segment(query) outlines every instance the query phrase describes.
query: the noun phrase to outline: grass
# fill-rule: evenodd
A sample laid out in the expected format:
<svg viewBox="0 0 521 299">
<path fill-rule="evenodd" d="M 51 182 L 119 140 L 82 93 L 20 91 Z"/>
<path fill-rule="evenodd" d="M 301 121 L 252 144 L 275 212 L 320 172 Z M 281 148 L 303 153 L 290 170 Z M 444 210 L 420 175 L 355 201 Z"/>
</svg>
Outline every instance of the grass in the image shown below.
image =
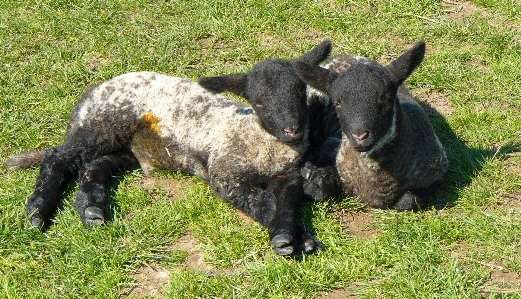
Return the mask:
<svg viewBox="0 0 521 299">
<path fill-rule="evenodd" d="M 429 113 L 449 157 L 450 171 L 439 195 L 429 209 L 415 213 L 364 209 L 354 197 L 302 205 L 302 220 L 326 246 L 326 250 L 316 255 L 281 258 L 270 249 L 266 229 L 246 220 L 214 195 L 210 188 L 200 180 L 169 172 L 157 173 L 158 177 L 188 185 L 182 193 L 173 196 L 166 187 L 145 187 L 139 170 L 116 179 L 110 195 L 112 222 L 90 231 L 83 227 L 72 205 L 77 185 L 71 184 L 53 227 L 44 234 L 29 227 L 23 208 L 39 170 L 12 171 L 0 166 L 0 298 L 141 298 L 155 294 L 145 290 L 154 286 L 157 296 L 172 298 L 328 298 L 327 292 L 361 298 L 521 298 L 521 159 L 519 153 L 521 126 L 521 5 L 517 0 L 457 2 L 426 0 L 364 1 L 260 1 L 256 0 L 200 1 L 2 0 L 0 6 L 0 162 L 5 162 L 10 154 L 50 147 L 62 142 L 70 113 L 85 88 L 122 73 L 146 69 L 187 78 L 245 71 L 266 57 L 294 58 L 326 38 L 333 40 L 334 54 L 347 53 L 367 56 L 385 63 L 423 38 L 429 46 L 424 64 L 405 82 L 419 99 L 438 109 Z M 168 271 L 169 277 L 159 282 L 136 277 L 141 270 L 154 268 Z M 368 235 L 357 235 L 352 223 L 360 220 L 356 214 L 368 218 Z M 197 241 L 196 249 L 178 248 L 176 243 L 183 234 Z M 204 268 L 196 272 L 188 262 L 191 256 L 204 256 Z"/>
</svg>

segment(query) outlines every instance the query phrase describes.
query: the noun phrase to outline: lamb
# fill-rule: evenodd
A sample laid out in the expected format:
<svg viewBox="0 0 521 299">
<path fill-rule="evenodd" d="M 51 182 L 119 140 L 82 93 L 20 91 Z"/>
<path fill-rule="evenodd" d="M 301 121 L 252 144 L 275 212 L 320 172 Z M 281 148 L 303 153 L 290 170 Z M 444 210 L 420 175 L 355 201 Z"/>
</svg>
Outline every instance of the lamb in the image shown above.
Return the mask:
<svg viewBox="0 0 521 299">
<path fill-rule="evenodd" d="M 297 74 L 292 65 L 296 60 L 316 65 L 329 55 L 331 43 L 326 40 L 312 50 L 293 61 L 269 59 L 256 65 L 250 72 L 200 79 L 199 83 L 151 72 L 139 72 L 124 74 L 100 84 L 85 93 L 72 114 L 64 143 L 48 150 L 23 154 L 13 157 L 7 164 L 17 169 L 42 162 L 34 193 L 28 199 L 26 211 L 33 226 L 41 228 L 48 226 L 55 213 L 66 183 L 79 175 L 79 187 L 74 205 L 86 227 L 96 226 L 105 223 L 104 209 L 107 203 L 107 185 L 110 177 L 140 167 L 147 173 L 154 169 L 170 169 L 198 176 L 210 184 L 219 196 L 257 221 L 268 229 L 272 246 L 279 255 L 287 255 L 297 252 L 309 253 L 321 249 L 321 243 L 295 224 L 296 205 L 302 196 L 302 180 L 299 174 L 299 166 L 308 144 L 308 117 L 306 103 L 306 85 Z M 246 98 L 252 106 L 226 98 L 205 88 L 231 91 Z"/>
<path fill-rule="evenodd" d="M 339 124 L 343 133 L 338 148 L 325 148 L 337 156 L 333 167 L 318 167 L 308 160 L 302 170 L 303 175 L 312 182 L 315 177 L 320 179 L 317 184 L 306 183 L 312 194 L 333 193 L 337 190 L 320 190 L 324 180 L 333 186 L 337 182 L 341 191 L 348 195 L 357 196 L 365 203 L 375 208 L 390 208 L 398 210 L 414 210 L 425 206 L 429 198 L 437 189 L 448 167 L 446 154 L 426 114 L 407 89 L 402 84 L 423 60 L 425 52 L 425 43 L 421 41 L 385 67 L 376 62 L 363 57 L 341 56 L 333 58 L 322 67 L 300 62 L 295 63 L 296 70 L 308 84 L 327 95 L 336 109 Z M 333 118 L 329 132 L 321 133 L 332 139 L 338 138 L 338 127 Z"/>
</svg>

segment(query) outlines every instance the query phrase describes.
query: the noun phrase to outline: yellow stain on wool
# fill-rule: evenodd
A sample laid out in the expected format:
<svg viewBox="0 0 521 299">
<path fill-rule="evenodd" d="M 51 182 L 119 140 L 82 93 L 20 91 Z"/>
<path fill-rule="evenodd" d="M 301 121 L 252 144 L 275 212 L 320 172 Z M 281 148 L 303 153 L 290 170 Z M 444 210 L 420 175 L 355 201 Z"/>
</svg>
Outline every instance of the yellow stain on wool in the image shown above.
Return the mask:
<svg viewBox="0 0 521 299">
<path fill-rule="evenodd" d="M 144 113 L 140 118 L 138 122 L 138 126 L 142 128 L 146 128 L 150 130 L 158 135 L 161 135 L 161 130 L 158 124 L 160 120 L 158 117 L 151 113 Z"/>
</svg>

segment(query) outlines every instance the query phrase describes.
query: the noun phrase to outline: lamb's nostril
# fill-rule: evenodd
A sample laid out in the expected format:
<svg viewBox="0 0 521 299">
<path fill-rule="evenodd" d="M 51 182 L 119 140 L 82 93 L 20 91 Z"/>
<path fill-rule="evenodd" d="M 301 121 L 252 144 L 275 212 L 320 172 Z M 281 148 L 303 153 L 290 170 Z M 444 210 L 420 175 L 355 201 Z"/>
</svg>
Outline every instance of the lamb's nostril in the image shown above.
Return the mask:
<svg viewBox="0 0 521 299">
<path fill-rule="evenodd" d="M 299 126 L 294 126 L 291 128 L 285 128 L 284 131 L 285 134 L 290 136 L 292 137 L 296 137 L 297 131 L 298 133 Z"/>
<path fill-rule="evenodd" d="M 360 142 L 368 138 L 369 136 L 369 132 L 367 131 L 363 131 L 359 133 L 352 133 L 353 138 L 357 141 Z"/>
</svg>

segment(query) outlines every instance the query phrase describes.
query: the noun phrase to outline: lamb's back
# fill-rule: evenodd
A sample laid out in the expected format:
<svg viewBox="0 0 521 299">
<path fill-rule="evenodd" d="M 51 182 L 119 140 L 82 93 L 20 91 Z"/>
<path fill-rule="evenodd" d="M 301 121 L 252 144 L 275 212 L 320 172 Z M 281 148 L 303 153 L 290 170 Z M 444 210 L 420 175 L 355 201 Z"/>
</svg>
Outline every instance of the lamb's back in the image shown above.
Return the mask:
<svg viewBox="0 0 521 299">
<path fill-rule="evenodd" d="M 403 113 L 404 113 L 403 136 L 400 140 L 401 144 L 397 147 L 402 150 L 397 154 L 408 159 L 407 167 L 403 175 L 404 187 L 407 189 L 413 189 L 426 188 L 436 181 L 441 180 L 448 168 L 448 161 L 445 150 L 440 142 L 432 125 L 426 113 L 406 88 L 403 85 L 398 88 L 398 96 Z"/>
</svg>

